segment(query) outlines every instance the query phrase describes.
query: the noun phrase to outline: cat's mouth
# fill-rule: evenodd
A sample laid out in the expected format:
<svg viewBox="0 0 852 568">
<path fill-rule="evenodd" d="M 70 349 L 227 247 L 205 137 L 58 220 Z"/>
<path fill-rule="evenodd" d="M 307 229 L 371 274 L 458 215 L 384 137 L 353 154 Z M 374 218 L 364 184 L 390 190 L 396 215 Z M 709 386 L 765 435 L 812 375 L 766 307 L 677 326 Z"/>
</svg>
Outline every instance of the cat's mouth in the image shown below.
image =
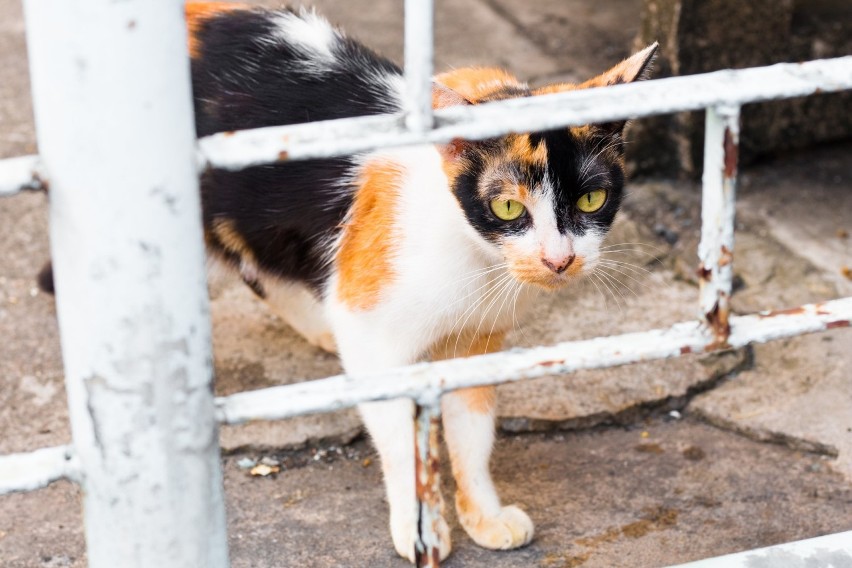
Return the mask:
<svg viewBox="0 0 852 568">
<path fill-rule="evenodd" d="M 571 283 L 576 281 L 581 277 L 584 272 L 584 263 L 582 257 L 577 257 L 573 264 L 565 270 L 559 273 L 553 271 L 544 266 L 540 268 L 532 266 L 528 263 L 519 264 L 510 267 L 510 271 L 517 280 L 523 283 L 528 284 L 550 291 L 556 291 Z"/>
</svg>

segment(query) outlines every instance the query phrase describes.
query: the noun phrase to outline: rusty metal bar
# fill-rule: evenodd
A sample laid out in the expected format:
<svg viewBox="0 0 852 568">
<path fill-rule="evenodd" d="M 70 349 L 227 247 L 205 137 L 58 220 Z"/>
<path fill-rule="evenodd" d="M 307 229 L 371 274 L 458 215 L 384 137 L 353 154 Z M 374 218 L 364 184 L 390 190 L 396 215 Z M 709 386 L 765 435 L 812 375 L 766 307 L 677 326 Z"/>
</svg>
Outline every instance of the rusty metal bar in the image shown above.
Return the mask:
<svg viewBox="0 0 852 568">
<path fill-rule="evenodd" d="M 706 117 L 702 203 L 702 223 L 701 238 L 698 251 L 700 261 L 697 273 L 700 284 L 699 302 L 701 311 L 700 316 L 714 335 L 718 346 L 726 345 L 730 331 L 730 311 L 729 304 L 732 288 L 736 183 L 738 154 L 740 106 L 720 106 L 707 108 Z"/>
<path fill-rule="evenodd" d="M 406 128 L 403 114 L 370 116 L 216 134 L 199 140 L 199 162 L 226 170 L 279 161 L 284 154 L 289 160 L 345 155 L 392 146 L 446 142 L 455 138 L 480 139 L 516 132 L 540 131 L 559 127 L 641 117 L 725 105 L 733 105 L 852 89 L 852 56 L 739 70 L 727 70 L 697 75 L 638 82 L 630 84 L 521 98 L 483 104 L 450 107 L 435 111 L 435 128 L 420 132 Z"/>
<path fill-rule="evenodd" d="M 438 433 L 440 415 L 440 403 L 436 400 L 431 404 L 425 405 L 417 404 L 415 412 L 415 482 L 418 511 L 418 538 L 415 544 L 415 563 L 417 567 L 439 568 L 440 554 L 437 523 L 441 520 L 440 472 L 439 459 Z"/>
<path fill-rule="evenodd" d="M 582 369 L 614 367 L 636 362 L 676 357 L 688 353 L 700 353 L 721 349 L 715 338 L 700 322 L 688 321 L 667 328 L 483 355 L 469 358 L 417 364 L 353 379 L 343 375 L 317 380 L 244 392 L 216 399 L 217 417 L 223 423 L 233 424 L 256 420 L 273 420 L 349 407 L 364 402 L 406 397 L 418 399 L 428 392 L 444 392 L 467 387 L 488 385 L 571 372 Z M 730 318 L 731 333 L 726 347 L 734 348 L 803 334 L 848 327 L 852 321 L 852 297 L 788 309 Z"/>
</svg>

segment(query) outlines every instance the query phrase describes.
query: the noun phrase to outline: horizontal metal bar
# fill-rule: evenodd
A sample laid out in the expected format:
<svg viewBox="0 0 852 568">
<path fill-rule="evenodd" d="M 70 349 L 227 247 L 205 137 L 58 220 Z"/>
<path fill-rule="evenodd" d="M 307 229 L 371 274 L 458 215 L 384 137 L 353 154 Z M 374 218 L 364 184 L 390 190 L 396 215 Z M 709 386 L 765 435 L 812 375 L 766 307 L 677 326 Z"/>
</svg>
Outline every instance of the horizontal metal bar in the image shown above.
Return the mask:
<svg viewBox="0 0 852 568">
<path fill-rule="evenodd" d="M 14 194 L 22 190 L 30 190 L 45 189 L 46 185 L 43 178 L 39 173 L 40 165 L 40 161 L 39 156 L 32 155 L 18 157 L 0 160 L 0 197 Z"/>
<path fill-rule="evenodd" d="M 65 478 L 79 480 L 79 464 L 71 446 L 67 445 L 40 449 L 32 452 L 12 454 L 0 457 L 0 494 L 23 491 L 30 491 L 44 487 L 55 481 Z"/>
<path fill-rule="evenodd" d="M 809 95 L 852 88 L 852 56 L 801 63 L 789 63 L 749 69 L 719 71 L 710 73 L 515 99 L 478 105 L 451 107 L 435 111 L 436 128 L 422 132 L 406 130 L 402 114 L 361 117 L 223 133 L 203 138 L 199 141 L 199 159 L 202 166 L 233 169 L 288 159 L 301 159 L 351 154 L 388 146 L 447 142 L 455 138 L 481 139 L 511 132 L 526 132 L 706 108 Z"/>
<path fill-rule="evenodd" d="M 349 407 L 368 401 L 407 397 L 428 402 L 441 392 L 467 387 L 501 383 L 585 369 L 613 367 L 641 361 L 670 358 L 689 353 L 699 353 L 719 349 L 714 334 L 698 321 L 678 323 L 669 328 L 558 344 L 553 346 L 522 349 L 468 358 L 412 365 L 377 374 L 355 377 L 340 375 L 325 379 L 240 393 L 216 399 L 217 417 L 221 422 L 232 424 L 255 420 L 273 420 Z M 852 321 L 852 297 L 812 304 L 792 309 L 730 318 L 731 332 L 726 347 L 738 347 L 808 333 L 849 326 Z"/>
<path fill-rule="evenodd" d="M 852 531 L 848 531 L 829 535 L 731 554 L 679 565 L 669 568 L 744 568 L 767 567 L 809 567 L 840 568 L 852 566 Z"/>
</svg>

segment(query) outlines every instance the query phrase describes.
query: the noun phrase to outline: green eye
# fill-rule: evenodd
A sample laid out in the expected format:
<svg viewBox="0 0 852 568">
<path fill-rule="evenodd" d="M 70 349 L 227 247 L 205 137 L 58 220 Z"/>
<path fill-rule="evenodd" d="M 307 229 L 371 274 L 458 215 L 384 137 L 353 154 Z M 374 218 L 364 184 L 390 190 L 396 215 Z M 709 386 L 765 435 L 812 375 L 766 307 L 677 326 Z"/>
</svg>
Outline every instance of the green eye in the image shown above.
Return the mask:
<svg viewBox="0 0 852 568">
<path fill-rule="evenodd" d="M 607 194 L 606 190 L 602 189 L 598 189 L 587 193 L 580 197 L 580 198 L 577 202 L 577 206 L 579 210 L 585 213 L 592 213 L 600 209 L 604 204 L 606 200 Z"/>
<path fill-rule="evenodd" d="M 520 202 L 513 200 L 495 199 L 490 202 L 491 209 L 495 216 L 504 221 L 511 221 L 519 218 L 525 211 L 525 207 Z"/>
</svg>

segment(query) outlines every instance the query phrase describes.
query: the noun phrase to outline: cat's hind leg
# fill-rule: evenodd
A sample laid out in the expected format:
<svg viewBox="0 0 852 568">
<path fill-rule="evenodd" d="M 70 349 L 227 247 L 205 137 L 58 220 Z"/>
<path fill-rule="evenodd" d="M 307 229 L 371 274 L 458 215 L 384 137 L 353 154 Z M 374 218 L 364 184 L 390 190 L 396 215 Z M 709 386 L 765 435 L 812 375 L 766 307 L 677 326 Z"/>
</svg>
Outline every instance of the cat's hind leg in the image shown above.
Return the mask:
<svg viewBox="0 0 852 568">
<path fill-rule="evenodd" d="M 459 390 L 443 395 L 442 402 L 444 435 L 449 451 L 453 473 L 457 486 L 455 502 L 458 516 L 463 528 L 478 545 L 491 549 L 511 549 L 527 545 L 533 539 L 534 527 L 528 515 L 517 506 L 502 506 L 491 477 L 489 463 L 495 435 L 496 387 L 487 386 Z M 499 350 L 502 343 L 502 338 L 480 336 L 467 340 L 469 344 L 464 354 L 470 356 Z M 445 358 L 445 354 L 438 350 L 432 354 L 434 358 Z"/>
<path fill-rule="evenodd" d="M 265 278 L 263 284 L 265 295 L 264 300 L 271 310 L 310 343 L 331 353 L 337 353 L 337 346 L 333 332 L 325 313 L 324 307 L 319 298 L 304 284 L 287 282 L 274 278 Z"/>
</svg>

